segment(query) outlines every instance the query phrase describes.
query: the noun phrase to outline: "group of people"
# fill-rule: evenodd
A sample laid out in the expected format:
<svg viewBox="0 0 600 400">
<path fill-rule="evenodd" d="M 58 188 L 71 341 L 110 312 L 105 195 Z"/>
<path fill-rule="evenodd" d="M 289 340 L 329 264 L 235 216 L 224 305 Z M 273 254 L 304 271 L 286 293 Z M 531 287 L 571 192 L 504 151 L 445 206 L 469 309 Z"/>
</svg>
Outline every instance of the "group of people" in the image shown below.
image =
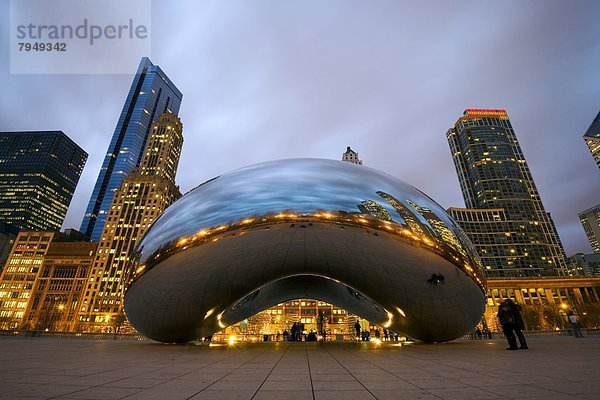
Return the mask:
<svg viewBox="0 0 600 400">
<path fill-rule="evenodd" d="M 356 339 L 360 338 L 361 341 L 370 341 L 373 335 L 377 339 L 381 340 L 382 333 L 378 328 L 372 329 L 372 332 L 367 330 L 362 330 L 361 325 L 359 320 L 357 320 L 354 325 L 356 333 Z M 383 329 L 383 341 L 398 341 L 399 339 L 398 334 L 390 330 Z"/>
<path fill-rule="evenodd" d="M 300 322 L 294 322 L 291 327 L 289 332 L 286 330 L 284 330 L 283 335 L 283 340 L 286 341 L 302 341 L 302 336 L 304 329 L 304 325 L 303 323 L 299 321 Z"/>
<path fill-rule="evenodd" d="M 492 334 L 489 330 L 485 329 L 482 330 L 479 326 L 473 331 L 471 332 L 470 337 L 473 340 L 475 340 L 492 339 Z"/>
<path fill-rule="evenodd" d="M 301 321 L 295 322 L 291 325 L 290 332 L 284 329 L 283 336 L 284 341 L 302 341 L 303 337 L 305 341 L 318 341 L 318 334 L 320 334 L 323 341 L 327 341 L 327 337 L 326 324 L 327 320 L 321 310 L 317 317 L 317 332 L 311 329 L 309 333 L 304 336 L 304 332 L 305 326 Z"/>
</svg>

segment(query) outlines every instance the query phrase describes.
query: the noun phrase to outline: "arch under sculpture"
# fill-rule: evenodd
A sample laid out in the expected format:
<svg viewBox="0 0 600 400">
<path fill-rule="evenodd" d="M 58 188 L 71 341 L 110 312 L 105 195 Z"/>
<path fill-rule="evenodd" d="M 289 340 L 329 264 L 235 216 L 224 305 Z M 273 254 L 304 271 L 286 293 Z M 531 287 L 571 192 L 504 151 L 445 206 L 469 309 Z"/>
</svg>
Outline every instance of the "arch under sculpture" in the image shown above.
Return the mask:
<svg viewBox="0 0 600 400">
<path fill-rule="evenodd" d="M 219 176 L 198 186 L 168 208 L 152 225 L 141 240 L 130 268 L 124 301 L 126 314 L 131 324 L 143 335 L 160 342 L 185 342 L 209 335 L 274 305 L 296 298 L 312 298 L 332 303 L 374 323 L 423 341 L 436 342 L 453 340 L 465 334 L 479 322 L 485 308 L 485 283 L 474 247 L 463 232 L 441 207 L 425 194 L 391 175 L 360 165 L 321 159 L 292 159 L 257 164 Z"/>
</svg>

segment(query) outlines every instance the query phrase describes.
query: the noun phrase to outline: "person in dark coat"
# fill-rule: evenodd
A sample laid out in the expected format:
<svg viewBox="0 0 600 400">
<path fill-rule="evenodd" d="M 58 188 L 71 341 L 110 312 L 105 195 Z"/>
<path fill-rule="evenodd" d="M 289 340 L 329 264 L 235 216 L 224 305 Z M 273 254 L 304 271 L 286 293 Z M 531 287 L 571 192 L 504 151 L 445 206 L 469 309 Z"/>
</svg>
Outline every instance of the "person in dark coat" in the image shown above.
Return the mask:
<svg viewBox="0 0 600 400">
<path fill-rule="evenodd" d="M 291 341 L 296 341 L 297 335 L 298 327 L 296 322 L 294 322 L 291 328 Z"/>
<path fill-rule="evenodd" d="M 508 342 L 509 346 L 506 350 L 518 350 L 517 343 L 514 331 L 516 326 L 515 321 L 515 317 L 513 313 L 513 309 L 510 304 L 509 299 L 505 299 L 499 306 L 498 309 L 497 316 L 502 327 L 503 332 Z"/>
<path fill-rule="evenodd" d="M 512 310 L 513 314 L 515 318 L 515 324 L 514 331 L 518 340 L 520 345 L 519 349 L 529 349 L 524 335 L 522 331 L 525 329 L 524 321 L 522 317 L 521 310 L 520 306 L 514 302 L 510 299 L 507 300 Z"/>
<path fill-rule="evenodd" d="M 358 319 L 354 325 L 356 332 L 356 336 L 357 338 L 361 337 L 361 328 L 359 320 Z"/>
<path fill-rule="evenodd" d="M 327 341 L 326 340 L 326 339 L 325 318 L 322 310 L 319 310 L 317 320 L 317 331 L 322 337 L 323 342 Z"/>
</svg>

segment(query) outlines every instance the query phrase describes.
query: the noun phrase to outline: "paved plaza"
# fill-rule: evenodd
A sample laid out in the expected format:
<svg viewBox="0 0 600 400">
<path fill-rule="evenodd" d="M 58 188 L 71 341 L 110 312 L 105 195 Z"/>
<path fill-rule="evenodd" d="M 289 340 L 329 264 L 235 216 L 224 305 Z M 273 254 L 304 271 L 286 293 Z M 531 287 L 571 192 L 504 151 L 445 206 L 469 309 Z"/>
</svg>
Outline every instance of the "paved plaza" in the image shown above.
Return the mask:
<svg viewBox="0 0 600 400">
<path fill-rule="evenodd" d="M 5 399 L 260 399 L 340 399 L 344 400 L 365 399 L 600 399 L 600 338 L 546 337 L 529 337 L 530 350 L 506 351 L 503 340 L 463 341 L 435 345 L 425 344 L 404 345 L 365 343 L 280 343 L 189 345 L 169 345 L 146 341 L 101 341 L 45 338 L 1 337 L 0 342 L 0 398 Z"/>
</svg>

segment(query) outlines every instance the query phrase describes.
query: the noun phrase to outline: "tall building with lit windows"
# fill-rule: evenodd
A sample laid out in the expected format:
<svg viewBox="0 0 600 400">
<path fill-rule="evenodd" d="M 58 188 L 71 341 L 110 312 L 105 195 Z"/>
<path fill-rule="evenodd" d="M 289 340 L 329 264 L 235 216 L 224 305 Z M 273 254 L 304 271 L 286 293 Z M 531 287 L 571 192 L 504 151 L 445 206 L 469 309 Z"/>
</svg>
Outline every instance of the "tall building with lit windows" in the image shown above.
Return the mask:
<svg viewBox="0 0 600 400">
<path fill-rule="evenodd" d="M 0 277 L 0 329 L 11 329 L 20 328 L 37 278 L 45 256 L 51 243 L 55 236 L 55 232 L 20 231 Z"/>
<path fill-rule="evenodd" d="M 179 110 L 183 95 L 162 70 L 147 58 L 143 57 L 134 78 L 108 148 L 81 225 L 80 231 L 87 234 L 94 241 L 99 241 L 115 192 L 120 186 L 124 178 L 136 167 L 140 165 L 143 157 L 143 152 L 153 124 L 157 121 L 160 115 L 167 112 L 177 115 Z"/>
<path fill-rule="evenodd" d="M 363 164 L 362 160 L 359 159 L 358 153 L 354 151 L 348 146 L 346 151 L 342 156 L 342 161 L 348 162 L 361 165 Z"/>
<path fill-rule="evenodd" d="M 448 210 L 477 247 L 483 262 L 484 268 L 488 276 L 536 276 L 566 274 L 566 265 L 564 251 L 551 217 L 545 210 L 531 174 L 506 111 L 493 109 L 468 109 L 446 133 L 467 209 L 452 208 Z"/>
<path fill-rule="evenodd" d="M 90 276 L 86 286 L 79 318 L 81 329 L 96 331 L 108 330 L 112 326 L 115 319 L 122 318 L 122 300 L 125 269 L 138 241 L 152 223 L 167 207 L 182 195 L 174 182 L 183 142 L 182 125 L 178 117 L 171 113 L 163 113 L 153 127 L 144 150 L 140 165 L 127 176 L 116 191 L 109 209 Z"/>
<path fill-rule="evenodd" d="M 584 135 L 584 139 L 598 167 L 600 168 L 600 112 L 599 112 Z"/>
<path fill-rule="evenodd" d="M 0 132 L 0 220 L 23 230 L 58 231 L 62 224 L 87 158 L 87 153 L 61 131 L 25 131 L 23 132 Z"/>
<path fill-rule="evenodd" d="M 600 204 L 579 213 L 579 218 L 587 237 L 591 247 L 594 252 L 600 254 Z"/>
<path fill-rule="evenodd" d="M 0 276 L 0 329 L 27 329 L 72 330 L 77 319 L 77 312 L 83 292 L 83 284 L 87 279 L 97 243 L 89 243 L 85 235 L 73 229 L 69 229 L 62 232 L 22 231 L 18 233 L 5 267 Z"/>
<path fill-rule="evenodd" d="M 88 280 L 95 254 L 97 243 L 93 242 L 68 240 L 63 234 L 59 234 L 50 244 L 46 253 L 34 284 L 20 329 L 60 331 L 74 331 L 78 323 L 78 318 L 85 286 Z"/>
</svg>

